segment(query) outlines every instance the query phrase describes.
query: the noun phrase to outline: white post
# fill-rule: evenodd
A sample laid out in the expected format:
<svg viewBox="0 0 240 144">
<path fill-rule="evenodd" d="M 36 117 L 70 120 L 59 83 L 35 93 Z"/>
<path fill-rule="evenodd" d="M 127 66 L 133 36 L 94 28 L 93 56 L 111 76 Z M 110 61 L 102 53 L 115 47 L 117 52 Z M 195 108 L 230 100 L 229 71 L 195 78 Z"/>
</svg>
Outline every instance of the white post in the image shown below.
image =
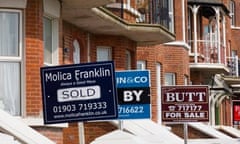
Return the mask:
<svg viewBox="0 0 240 144">
<path fill-rule="evenodd" d="M 187 144 L 188 136 L 188 125 L 185 121 L 184 126 L 184 144 Z"/>
<path fill-rule="evenodd" d="M 197 57 L 198 52 L 197 49 L 197 13 L 199 6 L 194 5 L 192 11 L 193 11 L 194 23 L 194 63 L 197 63 L 198 62 Z"/>
<path fill-rule="evenodd" d="M 221 48 L 221 44 L 220 46 L 221 42 L 220 35 L 220 12 L 219 8 L 216 8 L 215 11 L 216 11 L 216 15 L 217 27 L 217 42 L 218 56 L 218 63 L 221 63 L 221 50 L 220 52 Z"/>
</svg>

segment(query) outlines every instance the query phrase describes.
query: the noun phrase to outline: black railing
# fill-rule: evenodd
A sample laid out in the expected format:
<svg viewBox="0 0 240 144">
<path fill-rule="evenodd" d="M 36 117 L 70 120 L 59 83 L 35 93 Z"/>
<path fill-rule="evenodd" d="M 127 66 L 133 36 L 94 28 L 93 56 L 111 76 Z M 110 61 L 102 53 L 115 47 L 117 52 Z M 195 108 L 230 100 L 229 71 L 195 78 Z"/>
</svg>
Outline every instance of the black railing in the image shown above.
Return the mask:
<svg viewBox="0 0 240 144">
<path fill-rule="evenodd" d="M 112 11 L 121 18 L 126 20 L 126 11 L 128 14 L 131 13 L 136 17 L 135 22 L 135 23 L 156 24 L 161 25 L 168 29 L 170 28 L 170 23 L 173 24 L 171 17 L 169 11 L 169 5 L 171 5 L 173 4 L 168 1 L 170 0 L 139 0 L 139 3 L 134 4 L 136 5 L 131 5 L 123 2 L 123 0 L 118 0 L 117 3 L 113 3 L 106 6 L 104 7 Z"/>
</svg>

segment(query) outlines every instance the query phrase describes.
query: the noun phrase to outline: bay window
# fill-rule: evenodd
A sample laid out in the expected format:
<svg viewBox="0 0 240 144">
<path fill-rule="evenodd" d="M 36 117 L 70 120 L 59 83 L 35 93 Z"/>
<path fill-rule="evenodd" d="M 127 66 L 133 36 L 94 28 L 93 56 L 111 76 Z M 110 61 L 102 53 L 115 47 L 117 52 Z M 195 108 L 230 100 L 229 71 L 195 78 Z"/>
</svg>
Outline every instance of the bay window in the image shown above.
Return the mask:
<svg viewBox="0 0 240 144">
<path fill-rule="evenodd" d="M 22 55 L 22 33 L 21 29 L 22 25 L 22 15 L 21 11 L 15 10 L 10 10 L 6 9 L 4 10 L 0 10 L 0 82 L 0 108 L 4 110 L 12 115 L 17 116 L 21 114 L 21 91 L 22 93 L 21 86 L 21 79 L 23 62 Z"/>
</svg>

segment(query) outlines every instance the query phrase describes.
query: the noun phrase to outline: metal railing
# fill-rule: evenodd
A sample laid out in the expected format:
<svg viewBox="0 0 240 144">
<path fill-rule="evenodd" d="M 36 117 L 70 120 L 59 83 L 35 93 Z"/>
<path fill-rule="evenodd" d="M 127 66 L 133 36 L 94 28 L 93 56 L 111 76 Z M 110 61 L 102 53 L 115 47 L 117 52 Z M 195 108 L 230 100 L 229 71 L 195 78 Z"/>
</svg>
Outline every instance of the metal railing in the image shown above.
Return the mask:
<svg viewBox="0 0 240 144">
<path fill-rule="evenodd" d="M 239 76 L 239 60 L 238 56 L 234 56 L 236 57 L 227 57 L 227 66 L 228 66 L 230 71 L 229 74 L 231 76 Z"/>
<path fill-rule="evenodd" d="M 173 23 L 169 11 L 168 7 L 160 7 L 161 5 L 159 0 L 154 1 L 146 0 L 142 0 L 143 2 L 139 4 L 138 2 L 136 5 L 132 5 L 125 3 L 123 3 L 123 1 L 106 5 L 105 8 L 111 10 L 109 11 L 113 10 L 115 14 L 122 18 L 123 19 L 132 22 L 144 24 L 152 24 L 161 25 L 167 29 L 170 30 L 170 28 L 169 24 L 172 23 Z M 129 14 L 133 16 L 133 17 L 130 17 Z M 134 20 L 133 19 L 134 16 L 135 17 Z"/>
<path fill-rule="evenodd" d="M 238 76 L 239 74 L 239 63 L 238 56 L 232 57 L 227 57 L 226 54 L 226 48 L 220 43 L 216 41 L 204 40 L 197 40 L 194 44 L 194 42 L 195 41 L 191 40 L 187 43 L 191 46 L 190 55 L 191 59 L 190 60 L 191 63 L 196 63 L 215 64 L 222 64 L 226 66 L 229 70 L 229 75 L 234 76 Z"/>
</svg>

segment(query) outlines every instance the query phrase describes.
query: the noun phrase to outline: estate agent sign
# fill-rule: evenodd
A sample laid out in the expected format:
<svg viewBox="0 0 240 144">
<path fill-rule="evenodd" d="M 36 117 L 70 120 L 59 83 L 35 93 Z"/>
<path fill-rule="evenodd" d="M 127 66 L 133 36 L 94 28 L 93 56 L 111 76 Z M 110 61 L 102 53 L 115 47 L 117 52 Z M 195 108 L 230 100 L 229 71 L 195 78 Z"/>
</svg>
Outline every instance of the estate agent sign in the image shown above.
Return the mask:
<svg viewBox="0 0 240 144">
<path fill-rule="evenodd" d="M 117 100 L 115 82 L 115 78 L 114 65 L 112 61 L 107 62 L 89 63 L 85 64 L 69 65 L 49 67 L 42 67 L 41 70 L 42 92 L 43 97 L 43 101 L 44 123 L 48 124 L 55 123 L 67 122 L 80 121 L 95 120 L 110 119 L 117 118 L 118 114 L 117 109 Z"/>
<path fill-rule="evenodd" d="M 116 74 L 116 81 L 118 97 L 118 104 L 119 102 L 118 111 L 118 118 L 121 119 L 149 119 L 151 114 L 150 109 L 150 75 L 148 70 L 132 70 L 130 71 L 117 71 Z"/>
<path fill-rule="evenodd" d="M 209 101 L 208 86 L 163 86 L 162 89 L 162 121 L 165 122 L 196 122 L 203 121 L 208 122 L 209 120 Z"/>
<path fill-rule="evenodd" d="M 233 118 L 233 125 L 240 125 L 240 100 L 233 100 L 232 103 Z"/>
</svg>

